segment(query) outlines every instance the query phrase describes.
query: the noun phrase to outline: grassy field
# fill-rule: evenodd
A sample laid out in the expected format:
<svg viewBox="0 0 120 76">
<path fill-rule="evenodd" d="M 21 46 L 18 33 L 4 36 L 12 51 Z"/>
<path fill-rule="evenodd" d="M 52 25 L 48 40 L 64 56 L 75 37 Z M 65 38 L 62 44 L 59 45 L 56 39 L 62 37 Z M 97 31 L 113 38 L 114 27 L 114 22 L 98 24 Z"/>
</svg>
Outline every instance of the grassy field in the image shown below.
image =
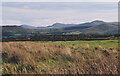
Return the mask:
<svg viewBox="0 0 120 76">
<path fill-rule="evenodd" d="M 3 74 L 118 74 L 118 55 L 120 52 L 118 49 L 118 40 L 104 40 L 102 41 L 59 41 L 51 42 L 53 41 L 45 42 L 38 41 L 34 42 L 30 41 L 14 42 L 3 42 L 2 45 L 2 49 L 3 67 L 2 65 L 3 70 Z"/>
</svg>

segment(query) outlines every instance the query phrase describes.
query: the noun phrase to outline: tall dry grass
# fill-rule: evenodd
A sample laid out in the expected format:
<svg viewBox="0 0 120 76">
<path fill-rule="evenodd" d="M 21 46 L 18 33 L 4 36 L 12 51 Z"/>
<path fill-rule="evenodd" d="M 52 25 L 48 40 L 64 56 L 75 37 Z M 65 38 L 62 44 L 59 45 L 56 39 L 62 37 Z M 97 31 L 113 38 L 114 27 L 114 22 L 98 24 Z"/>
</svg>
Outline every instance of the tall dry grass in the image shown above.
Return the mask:
<svg viewBox="0 0 120 76">
<path fill-rule="evenodd" d="M 67 46 L 63 45 L 47 44 L 50 42 L 31 42 L 27 41 L 29 42 L 3 42 L 2 45 L 2 49 L 3 67 L 3 74 L 11 74 L 9 73 L 16 74 L 31 74 L 29 73 L 36 74 L 118 74 L 119 71 L 118 66 L 118 55 L 119 51 L 117 45 L 116 48 L 114 47 L 105 48 L 101 46 L 95 46 L 92 48 L 88 45 L 90 44 L 86 44 L 86 46 Z"/>
</svg>

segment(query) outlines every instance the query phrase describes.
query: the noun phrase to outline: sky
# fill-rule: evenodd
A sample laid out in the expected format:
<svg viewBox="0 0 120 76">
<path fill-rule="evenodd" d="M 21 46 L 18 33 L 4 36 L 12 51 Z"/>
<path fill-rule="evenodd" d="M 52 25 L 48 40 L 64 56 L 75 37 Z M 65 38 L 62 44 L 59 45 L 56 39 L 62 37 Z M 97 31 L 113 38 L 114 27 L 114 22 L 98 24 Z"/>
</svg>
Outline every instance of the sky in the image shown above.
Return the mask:
<svg viewBox="0 0 120 76">
<path fill-rule="evenodd" d="M 75 24 L 79 24 L 81 23 L 88 22 L 96 20 L 101 20 L 109 22 L 116 22 L 118 19 L 118 3 L 116 2 L 3 2 L 2 5 L 2 24 L 5 25 L 19 25 L 24 24 L 32 26 L 40 27 L 43 26 L 47 26 L 51 25 L 55 23 Z"/>
<path fill-rule="evenodd" d="M 120 0 L 0 0 L 3 2 L 118 2 Z"/>
</svg>

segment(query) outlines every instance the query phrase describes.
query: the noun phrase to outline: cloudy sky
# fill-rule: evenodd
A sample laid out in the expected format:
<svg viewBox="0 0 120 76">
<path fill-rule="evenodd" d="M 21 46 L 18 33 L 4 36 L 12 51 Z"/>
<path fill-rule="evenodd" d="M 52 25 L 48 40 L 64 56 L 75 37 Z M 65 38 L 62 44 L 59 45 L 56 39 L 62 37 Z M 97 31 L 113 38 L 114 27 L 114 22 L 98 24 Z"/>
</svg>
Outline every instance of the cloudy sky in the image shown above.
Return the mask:
<svg viewBox="0 0 120 76">
<path fill-rule="evenodd" d="M 110 22 L 113 22 L 118 20 L 118 8 L 117 4 L 119 3 L 111 2 L 3 2 L 2 5 L 2 17 L 3 25 L 18 25 L 25 24 L 33 26 L 46 26 L 51 25 L 55 23 L 72 23 L 76 24 L 85 22 L 89 22 L 95 20 L 102 20 Z"/>
<path fill-rule="evenodd" d="M 0 0 L 3 2 L 118 2 L 120 0 Z"/>
</svg>

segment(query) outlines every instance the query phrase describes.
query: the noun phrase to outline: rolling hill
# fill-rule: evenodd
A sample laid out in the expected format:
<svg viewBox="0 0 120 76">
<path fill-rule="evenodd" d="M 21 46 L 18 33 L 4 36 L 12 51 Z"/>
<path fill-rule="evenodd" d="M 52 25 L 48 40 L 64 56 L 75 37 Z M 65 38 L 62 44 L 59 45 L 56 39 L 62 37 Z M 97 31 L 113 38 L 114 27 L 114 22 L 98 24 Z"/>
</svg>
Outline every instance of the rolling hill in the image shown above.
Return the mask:
<svg viewBox="0 0 120 76">
<path fill-rule="evenodd" d="M 83 33 L 88 34 L 92 33 L 95 34 L 113 34 L 117 33 L 118 29 L 118 26 L 111 24 L 101 24 L 96 26 L 95 26 L 85 29 L 82 30 Z"/>
<path fill-rule="evenodd" d="M 48 26 L 48 28 L 62 28 L 67 27 L 76 26 L 78 24 L 64 24 L 60 23 L 56 23 L 51 26 Z"/>
<path fill-rule="evenodd" d="M 5 37 L 21 37 L 26 36 L 24 37 L 28 36 L 26 37 L 32 36 L 47 35 L 61 35 L 65 34 L 63 35 L 74 34 L 118 34 L 118 26 L 116 24 L 118 23 L 113 22 L 115 23 L 110 22 L 110 23 L 102 21 L 100 21 L 96 20 L 96 21 L 84 23 L 82 24 L 66 24 L 56 23 L 51 26 L 50 26 L 43 28 L 33 27 L 28 25 L 14 26 L 16 25 L 10 26 L 2 26 L 2 36 Z"/>
</svg>

